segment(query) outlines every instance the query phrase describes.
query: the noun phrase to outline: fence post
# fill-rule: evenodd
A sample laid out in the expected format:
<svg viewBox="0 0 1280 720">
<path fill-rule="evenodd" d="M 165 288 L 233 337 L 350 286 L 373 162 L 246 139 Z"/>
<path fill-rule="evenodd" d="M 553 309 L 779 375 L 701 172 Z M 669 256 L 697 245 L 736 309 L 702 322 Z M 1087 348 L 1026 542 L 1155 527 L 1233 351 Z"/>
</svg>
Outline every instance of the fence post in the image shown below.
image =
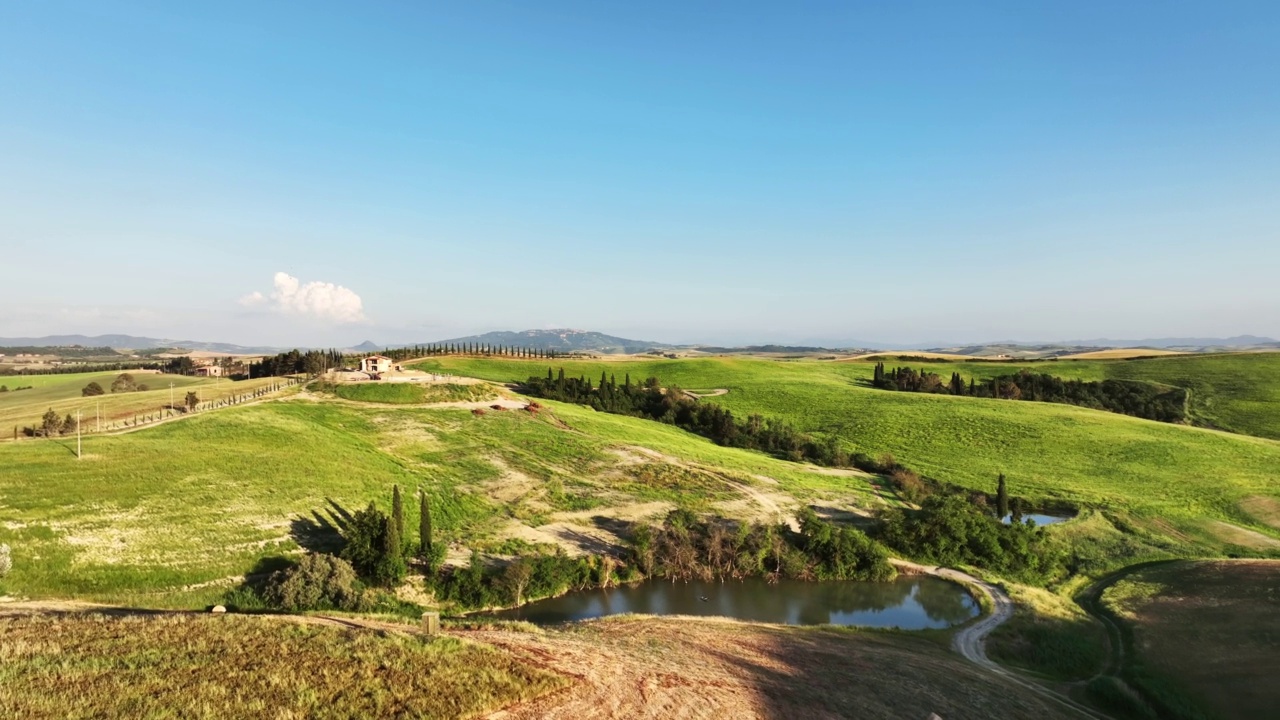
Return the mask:
<svg viewBox="0 0 1280 720">
<path fill-rule="evenodd" d="M 439 634 L 439 628 L 440 617 L 439 612 L 424 612 L 421 616 L 421 628 L 426 635 L 433 636 Z"/>
</svg>

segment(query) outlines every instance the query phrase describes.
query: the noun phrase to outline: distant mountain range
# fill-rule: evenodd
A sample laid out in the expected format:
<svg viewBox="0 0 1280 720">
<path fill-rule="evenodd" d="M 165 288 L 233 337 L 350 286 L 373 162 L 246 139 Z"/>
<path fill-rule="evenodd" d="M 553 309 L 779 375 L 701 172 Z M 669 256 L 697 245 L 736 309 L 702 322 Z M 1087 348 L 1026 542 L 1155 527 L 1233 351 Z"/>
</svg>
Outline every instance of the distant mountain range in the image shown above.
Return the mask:
<svg viewBox="0 0 1280 720">
<path fill-rule="evenodd" d="M 659 350 L 694 350 L 710 353 L 751 352 L 829 352 L 836 350 L 864 349 L 872 351 L 895 350 L 937 351 L 987 357 L 997 355 L 1048 357 L 1109 348 L 1124 347 L 1162 349 L 1198 352 L 1243 349 L 1280 349 L 1280 342 L 1272 338 L 1247 335 L 1224 338 L 1178 337 L 1137 340 L 1092 339 L 1055 342 L 1028 342 L 1006 341 L 956 346 L 933 344 L 892 344 L 868 342 L 828 342 L 799 345 L 757 345 L 730 347 L 692 344 L 682 345 L 624 338 L 597 332 L 570 329 L 494 332 L 429 342 L 504 345 L 567 352 L 587 352 L 605 354 L 631 354 Z M 40 337 L 0 338 L 0 347 L 50 347 L 74 345 L 138 350 L 157 348 L 177 348 L 229 354 L 275 353 L 290 349 L 282 346 L 245 346 L 226 343 L 109 334 L 100 336 L 62 335 Z M 347 350 L 358 352 L 375 352 L 388 347 L 404 347 L 428 342 L 383 344 L 366 341 Z"/>
<path fill-rule="evenodd" d="M 88 347 L 110 347 L 116 349 L 126 349 L 137 350 L 159 348 L 178 348 L 232 354 L 251 354 L 269 352 L 278 352 L 281 348 L 263 347 L 253 347 L 224 343 L 154 338 L 115 334 L 94 336 L 76 335 L 61 335 L 38 337 L 14 338 L 0 338 L 0 347 L 53 347 L 78 345 Z"/>
</svg>

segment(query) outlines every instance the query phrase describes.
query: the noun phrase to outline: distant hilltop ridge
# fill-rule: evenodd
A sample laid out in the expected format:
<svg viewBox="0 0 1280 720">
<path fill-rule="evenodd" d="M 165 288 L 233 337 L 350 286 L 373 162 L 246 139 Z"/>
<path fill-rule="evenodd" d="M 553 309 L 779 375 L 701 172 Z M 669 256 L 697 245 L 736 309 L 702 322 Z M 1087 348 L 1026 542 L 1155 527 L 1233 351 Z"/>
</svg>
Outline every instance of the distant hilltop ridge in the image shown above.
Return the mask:
<svg viewBox="0 0 1280 720">
<path fill-rule="evenodd" d="M 473 343 L 485 345 L 501 345 L 567 352 L 594 352 L 606 354 L 629 354 L 646 352 L 650 350 L 674 347 L 672 345 L 649 341 L 628 339 L 592 331 L 572 329 L 547 329 L 542 330 L 507 331 L 491 332 L 485 334 L 442 340 L 438 343 Z"/>
<path fill-rule="evenodd" d="M 735 346 L 704 344 L 680 344 L 631 339 L 586 330 L 563 328 L 490 332 L 477 335 L 411 343 L 376 343 L 370 340 L 340 349 L 355 353 L 372 353 L 385 349 L 444 343 L 498 345 L 535 349 L 605 354 L 635 354 L 661 350 L 679 350 L 707 353 L 787 353 L 913 351 L 943 352 L 978 357 L 1051 357 L 1112 348 L 1143 348 L 1189 352 L 1204 352 L 1234 350 L 1280 350 L 1280 341 L 1267 337 L 1245 335 L 1223 338 L 1177 337 L 1136 340 L 1093 339 L 1052 342 L 1003 341 L 968 344 L 921 343 L 913 344 L 823 340 L 789 344 L 746 344 Z M 294 346 L 248 346 L 228 343 L 171 339 L 117 334 L 94 335 L 54 335 L 39 337 L 0 338 L 0 348 L 106 347 L 133 350 L 170 348 L 238 355 L 282 352 Z"/>
</svg>

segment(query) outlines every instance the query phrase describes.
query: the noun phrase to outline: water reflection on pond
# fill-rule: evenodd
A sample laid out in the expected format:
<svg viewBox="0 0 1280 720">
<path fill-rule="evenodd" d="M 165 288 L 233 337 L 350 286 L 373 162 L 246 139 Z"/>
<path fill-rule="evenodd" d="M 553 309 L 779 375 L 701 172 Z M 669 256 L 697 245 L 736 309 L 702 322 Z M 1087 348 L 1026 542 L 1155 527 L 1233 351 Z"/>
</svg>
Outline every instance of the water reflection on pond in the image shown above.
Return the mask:
<svg viewBox="0 0 1280 720">
<path fill-rule="evenodd" d="M 912 629 L 943 628 L 961 623 L 979 614 L 977 604 L 960 585 L 929 576 L 905 576 L 891 582 L 807 582 L 784 580 L 772 585 L 761 579 L 725 582 L 688 582 L 650 581 L 612 589 L 585 591 L 532 603 L 520 608 L 493 613 L 490 617 L 526 620 L 542 624 L 580 620 L 625 613 L 670 615 L 722 616 L 753 621 L 799 625 L 829 624 Z"/>
<path fill-rule="evenodd" d="M 1022 522 L 1025 524 L 1033 520 L 1037 526 L 1043 526 L 1063 522 L 1071 517 L 1032 513 L 1022 514 Z M 1013 520 L 1009 514 L 1000 519 L 1005 524 L 1010 524 Z"/>
</svg>

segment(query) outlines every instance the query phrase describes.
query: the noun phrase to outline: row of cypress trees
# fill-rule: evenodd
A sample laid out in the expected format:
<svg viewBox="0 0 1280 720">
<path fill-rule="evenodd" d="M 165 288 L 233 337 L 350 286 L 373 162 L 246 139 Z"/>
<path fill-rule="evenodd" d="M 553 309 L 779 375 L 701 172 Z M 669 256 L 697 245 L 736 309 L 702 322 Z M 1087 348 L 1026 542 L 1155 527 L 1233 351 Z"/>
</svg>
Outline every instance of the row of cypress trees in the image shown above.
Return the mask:
<svg viewBox="0 0 1280 720">
<path fill-rule="evenodd" d="M 391 515 L 381 512 L 372 501 L 365 509 L 355 513 L 346 528 L 345 536 L 347 543 L 342 552 L 342 557 L 350 562 L 360 576 L 376 585 L 387 587 L 398 585 L 407 573 L 407 560 L 415 557 L 426 566 L 428 573 L 434 572 L 442 563 L 445 547 L 434 542 L 430 500 L 424 489 L 418 492 L 419 516 L 418 540 L 415 544 L 406 537 L 404 501 L 398 485 L 393 487 Z"/>
</svg>

